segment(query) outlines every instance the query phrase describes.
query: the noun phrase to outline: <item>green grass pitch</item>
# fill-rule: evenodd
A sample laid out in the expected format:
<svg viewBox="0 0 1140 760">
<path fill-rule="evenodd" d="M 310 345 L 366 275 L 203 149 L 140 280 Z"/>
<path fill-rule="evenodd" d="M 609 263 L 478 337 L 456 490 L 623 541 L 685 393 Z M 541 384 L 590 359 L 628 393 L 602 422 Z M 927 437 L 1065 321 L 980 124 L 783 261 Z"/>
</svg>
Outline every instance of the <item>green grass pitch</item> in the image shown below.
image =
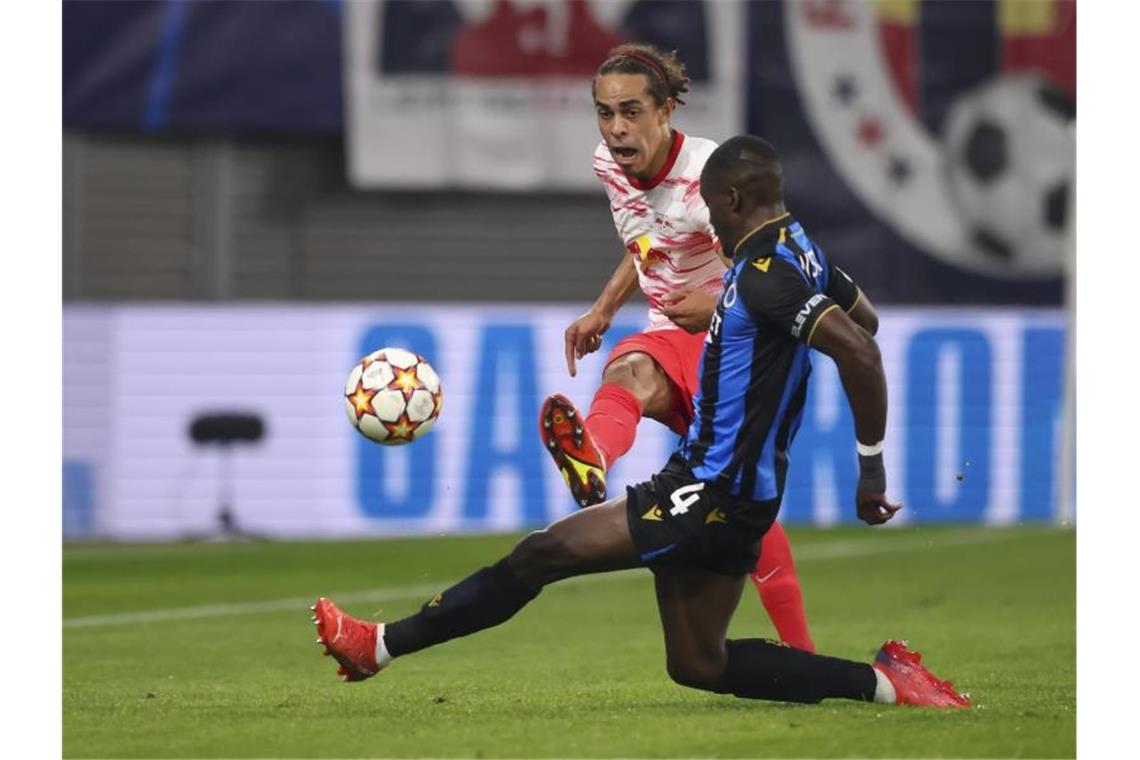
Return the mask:
<svg viewBox="0 0 1140 760">
<path fill-rule="evenodd" d="M 979 707 L 966 711 L 935 711 L 832 700 L 816 706 L 765 703 L 703 693 L 674 685 L 665 674 L 662 638 L 647 570 L 557 583 L 505 625 L 401 659 L 377 677 L 361 684 L 339 683 L 332 659 L 319 656 L 307 601 L 326 593 L 356 616 L 392 619 L 412 612 L 433 593 L 508 551 L 517 535 L 348 542 L 107 546 L 73 545 L 64 548 L 63 736 L 65 757 L 1075 757 L 1076 748 L 1075 533 L 1047 528 L 790 529 L 814 639 L 823 653 L 867 661 L 886 637 L 908 638 L 934 672 L 970 692 Z M 733 637 L 774 635 L 750 583 L 730 629 Z"/>
</svg>

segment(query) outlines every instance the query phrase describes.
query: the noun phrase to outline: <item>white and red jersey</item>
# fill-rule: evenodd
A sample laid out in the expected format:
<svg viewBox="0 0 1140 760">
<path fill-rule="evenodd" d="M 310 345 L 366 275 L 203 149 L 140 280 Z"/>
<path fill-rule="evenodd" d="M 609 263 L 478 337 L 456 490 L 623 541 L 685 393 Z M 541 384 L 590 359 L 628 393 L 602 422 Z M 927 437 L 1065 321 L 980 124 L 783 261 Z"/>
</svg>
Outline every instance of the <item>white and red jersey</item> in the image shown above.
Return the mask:
<svg viewBox="0 0 1140 760">
<path fill-rule="evenodd" d="M 608 194 L 617 233 L 634 261 L 639 277 L 639 284 L 649 303 L 650 330 L 676 327 L 660 310 L 666 296 L 699 288 L 716 296 L 721 292 L 725 267 L 718 254 L 719 243 L 709 219 L 709 211 L 699 193 L 700 173 L 717 144 L 710 140 L 687 136 L 675 130 L 675 137 L 665 164 L 655 177 L 645 182 L 628 177 L 614 161 L 603 140 L 593 155 L 593 169 Z"/>
</svg>

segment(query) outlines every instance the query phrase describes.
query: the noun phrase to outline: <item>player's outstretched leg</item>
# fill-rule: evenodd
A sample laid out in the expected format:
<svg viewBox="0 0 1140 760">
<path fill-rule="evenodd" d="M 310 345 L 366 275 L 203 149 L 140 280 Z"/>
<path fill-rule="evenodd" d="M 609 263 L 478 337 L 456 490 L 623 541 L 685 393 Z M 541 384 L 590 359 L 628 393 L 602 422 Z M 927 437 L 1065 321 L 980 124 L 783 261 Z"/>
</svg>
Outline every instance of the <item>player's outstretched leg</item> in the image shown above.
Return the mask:
<svg viewBox="0 0 1140 760">
<path fill-rule="evenodd" d="M 874 665 L 814 654 L 762 639 L 726 640 L 727 627 L 740 596 L 743 579 L 689 567 L 657 568 L 655 576 L 659 610 L 665 635 L 668 673 L 677 683 L 699 689 L 749 698 L 814 704 L 830 697 L 887 703 L 945 707 L 967 707 L 970 700 L 954 691 L 950 683 L 940 681 L 922 666 L 917 655 L 899 642 L 889 641 L 881 649 Z"/>
<path fill-rule="evenodd" d="M 804 609 L 803 597 L 788 538 L 781 525 L 775 521 L 762 538 L 760 557 L 750 577 L 758 592 L 763 605 L 772 621 L 782 642 L 805 651 L 814 652 L 815 647 L 809 632 Z"/>
<path fill-rule="evenodd" d="M 348 682 L 367 679 L 389 664 L 394 658 L 503 623 L 538 595 L 543 586 L 576 575 L 641 566 L 629 530 L 624 496 L 588 510 L 579 511 L 523 538 L 506 558 L 481 569 L 427 601 L 416 614 L 387 624 L 358 620 L 343 613 L 328 599 L 322 597 L 312 609 L 320 643 L 341 665 L 339 672 Z"/>
<path fill-rule="evenodd" d="M 919 662 L 920 655 L 907 649 L 900 641 L 889 641 L 884 644 L 872 665 L 807 652 L 759 639 L 726 640 L 726 663 L 723 675 L 710 690 L 742 697 L 808 703 L 816 703 L 827 698 L 842 698 L 891 704 L 934 707 L 970 707 L 969 697 L 955 691 L 951 682 L 939 680 Z"/>
</svg>

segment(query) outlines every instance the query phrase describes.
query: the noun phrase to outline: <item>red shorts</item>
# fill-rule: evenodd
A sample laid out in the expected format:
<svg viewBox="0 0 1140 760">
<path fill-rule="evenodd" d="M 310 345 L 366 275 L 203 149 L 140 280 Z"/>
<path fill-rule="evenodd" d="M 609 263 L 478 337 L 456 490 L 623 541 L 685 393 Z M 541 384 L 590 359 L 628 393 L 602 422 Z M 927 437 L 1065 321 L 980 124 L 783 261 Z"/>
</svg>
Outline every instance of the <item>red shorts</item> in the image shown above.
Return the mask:
<svg viewBox="0 0 1140 760">
<path fill-rule="evenodd" d="M 625 354 L 640 352 L 649 355 L 671 380 L 676 391 L 677 405 L 666 425 L 675 432 L 682 435 L 686 433 L 693 417 L 693 399 L 699 387 L 700 364 L 706 332 L 691 334 L 680 328 L 649 331 L 631 335 L 619 342 L 607 359 L 606 366 Z"/>
</svg>

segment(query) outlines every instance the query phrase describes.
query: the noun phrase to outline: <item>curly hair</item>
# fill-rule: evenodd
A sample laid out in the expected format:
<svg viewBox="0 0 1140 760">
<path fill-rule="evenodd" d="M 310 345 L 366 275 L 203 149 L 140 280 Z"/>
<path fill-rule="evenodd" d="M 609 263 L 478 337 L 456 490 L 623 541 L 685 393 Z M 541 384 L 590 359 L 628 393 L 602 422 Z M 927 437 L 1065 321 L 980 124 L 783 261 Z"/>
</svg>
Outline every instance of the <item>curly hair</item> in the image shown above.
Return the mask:
<svg viewBox="0 0 1140 760">
<path fill-rule="evenodd" d="M 649 91 L 658 106 L 663 105 L 670 97 L 678 104 L 684 104 L 681 94 L 689 92 L 690 81 L 685 72 L 685 67 L 678 57 L 676 50 L 668 52 L 663 51 L 653 45 L 645 43 L 624 43 L 613 48 L 609 51 L 606 59 L 597 70 L 595 77 L 611 73 L 641 74 L 647 77 Z"/>
</svg>

